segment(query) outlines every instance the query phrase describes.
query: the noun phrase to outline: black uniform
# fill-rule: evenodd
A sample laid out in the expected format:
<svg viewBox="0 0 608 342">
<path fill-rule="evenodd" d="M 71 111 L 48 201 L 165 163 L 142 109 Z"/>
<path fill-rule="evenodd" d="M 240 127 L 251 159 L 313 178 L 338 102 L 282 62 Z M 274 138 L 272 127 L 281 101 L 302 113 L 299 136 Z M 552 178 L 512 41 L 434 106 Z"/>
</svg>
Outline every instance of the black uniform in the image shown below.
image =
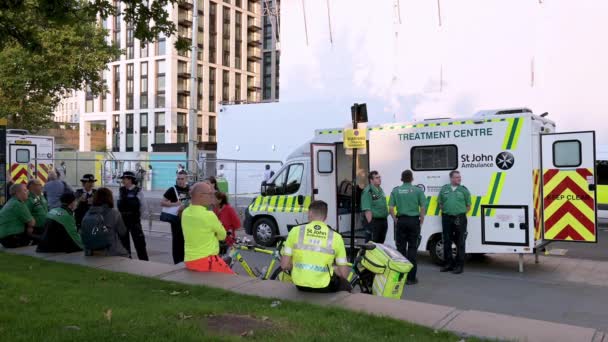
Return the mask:
<svg viewBox="0 0 608 342">
<path fill-rule="evenodd" d="M 75 194 L 76 198 L 78 201 L 78 205 L 74 212 L 74 215 L 76 223 L 77 229 L 80 230 L 82 220 L 87 212 L 91 206 L 89 202 L 94 195 L 97 189 L 92 189 L 90 195 L 83 189 L 78 189 Z M 81 200 L 82 196 L 85 196 L 86 202 Z"/>
<path fill-rule="evenodd" d="M 141 190 L 140 188 L 136 186 L 130 190 L 123 186 L 119 190 L 118 209 L 120 212 L 124 223 L 133 240 L 138 257 L 141 260 L 148 260 L 145 239 L 141 222 L 141 203 L 138 194 Z M 129 253 L 131 253 L 129 234 L 126 234 L 122 239 L 123 244 Z"/>
</svg>

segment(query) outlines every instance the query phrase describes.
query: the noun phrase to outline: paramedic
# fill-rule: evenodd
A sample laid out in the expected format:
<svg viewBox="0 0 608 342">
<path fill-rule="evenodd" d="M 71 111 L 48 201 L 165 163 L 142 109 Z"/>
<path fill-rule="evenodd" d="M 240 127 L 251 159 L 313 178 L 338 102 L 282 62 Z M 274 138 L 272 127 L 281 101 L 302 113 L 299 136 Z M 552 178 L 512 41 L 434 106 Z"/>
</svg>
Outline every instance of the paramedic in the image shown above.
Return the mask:
<svg viewBox="0 0 608 342">
<path fill-rule="evenodd" d="M 381 177 L 377 171 L 371 171 L 368 176 L 369 184 L 363 191 L 361 198 L 361 209 L 364 213 L 364 219 L 366 234 L 366 242 L 370 240 L 377 243 L 384 243 L 388 227 L 387 220 L 388 212 L 388 208 L 385 195 L 381 187 Z"/>
<path fill-rule="evenodd" d="M 389 211 L 396 225 L 396 245 L 399 252 L 405 256 L 413 265 L 413 269 L 408 273 L 406 285 L 413 285 L 419 283 L 416 277 L 417 267 L 416 259 L 418 246 L 420 242 L 421 225 L 424 223 L 426 199 L 422 190 L 416 186 L 412 186 L 413 174 L 411 170 L 404 170 L 401 176 L 402 185 L 393 189 L 390 195 L 389 204 Z"/>
<path fill-rule="evenodd" d="M 145 204 L 143 196 L 143 191 L 137 186 L 136 179 L 136 175 L 130 171 L 125 171 L 121 177 L 123 186 L 119 188 L 119 197 L 117 201 L 117 207 L 121 214 L 124 223 L 133 240 L 136 251 L 139 259 L 148 261 L 145 238 L 141 222 L 141 215 L 143 214 Z M 123 244 L 129 253 L 131 253 L 129 233 L 123 237 Z"/>
<path fill-rule="evenodd" d="M 211 184 L 206 182 L 199 182 L 192 186 L 190 192 L 190 204 L 182 213 L 181 218 L 181 222 L 185 244 L 185 264 L 187 269 L 200 272 L 217 272 L 222 273 L 235 274 L 219 255 L 219 241 L 225 240 L 226 236 L 226 231 L 217 217 L 208 207 L 216 202 L 215 196 L 215 192 Z"/>
<path fill-rule="evenodd" d="M 0 211 L 0 244 L 6 248 L 14 248 L 26 246 L 38 241 L 39 237 L 34 234 L 34 229 L 36 222 L 25 204 L 28 198 L 28 191 L 25 184 L 13 184 L 8 191 L 12 198 L 4 205 Z"/>
<path fill-rule="evenodd" d="M 328 208 L 326 203 L 322 201 L 314 201 L 310 204 L 308 213 L 309 223 L 304 225 L 293 228 L 290 232 L 283 248 L 281 266 L 282 270 L 291 270 L 292 281 L 299 290 L 311 292 L 320 292 L 324 293 L 342 291 L 350 291 L 350 285 L 347 280 L 349 272 L 346 256 L 346 252 L 343 240 L 339 233 L 333 231 L 324 221 L 327 215 Z M 334 260 L 338 268 L 334 271 Z"/>
<path fill-rule="evenodd" d="M 471 205 L 471 196 L 469 191 L 465 186 L 461 185 L 461 177 L 460 172 L 455 170 L 450 172 L 450 184 L 446 184 L 441 188 L 438 200 L 442 213 L 443 238 L 444 256 L 445 262 L 440 272 L 446 272 L 451 271 L 455 274 L 459 274 L 463 272 L 465 253 L 465 244 L 467 233 L 467 219 L 466 214 L 469 210 Z M 456 243 L 457 249 L 456 259 L 454 260 L 452 253 L 452 242 Z"/>
</svg>

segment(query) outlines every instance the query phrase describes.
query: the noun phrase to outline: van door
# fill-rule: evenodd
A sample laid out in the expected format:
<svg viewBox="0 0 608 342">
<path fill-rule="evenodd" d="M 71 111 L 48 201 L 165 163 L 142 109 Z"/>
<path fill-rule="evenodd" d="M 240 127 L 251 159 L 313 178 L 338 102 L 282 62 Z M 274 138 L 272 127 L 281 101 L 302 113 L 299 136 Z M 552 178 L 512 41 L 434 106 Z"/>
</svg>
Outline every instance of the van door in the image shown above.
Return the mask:
<svg viewBox="0 0 608 342">
<path fill-rule="evenodd" d="M 595 167 L 595 131 L 577 132 L 546 134 L 541 135 L 541 181 L 542 207 L 543 239 L 549 241 L 597 242 L 597 225 Z"/>
<path fill-rule="evenodd" d="M 336 167 L 336 148 L 334 144 L 327 144 L 311 143 L 312 195 L 314 200 L 322 200 L 328 204 L 328 213 L 326 223 L 333 227 L 334 229 L 338 230 L 337 202 Z"/>
<path fill-rule="evenodd" d="M 36 145 L 28 144 L 9 144 L 9 153 L 10 177 L 12 182 L 16 184 L 27 183 L 29 179 L 35 177 L 36 163 Z"/>
</svg>

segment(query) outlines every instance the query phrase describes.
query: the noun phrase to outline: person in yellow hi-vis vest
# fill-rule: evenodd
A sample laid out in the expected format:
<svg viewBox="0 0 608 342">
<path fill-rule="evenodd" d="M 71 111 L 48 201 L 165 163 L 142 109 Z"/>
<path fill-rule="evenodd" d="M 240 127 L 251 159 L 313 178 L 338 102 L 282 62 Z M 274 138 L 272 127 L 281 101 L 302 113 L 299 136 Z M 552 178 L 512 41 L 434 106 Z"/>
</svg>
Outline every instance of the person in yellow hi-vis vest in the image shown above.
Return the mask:
<svg viewBox="0 0 608 342">
<path fill-rule="evenodd" d="M 283 270 L 291 270 L 292 281 L 299 290 L 311 292 L 327 292 L 350 291 L 351 287 L 347 280 L 349 269 L 343 240 L 340 234 L 334 231 L 324 222 L 326 218 L 328 209 L 327 204 L 322 201 L 314 201 L 310 204 L 308 213 L 309 223 L 304 225 L 294 227 L 290 232 L 283 248 L 281 266 Z M 334 261 L 338 268 L 334 271 Z"/>
</svg>

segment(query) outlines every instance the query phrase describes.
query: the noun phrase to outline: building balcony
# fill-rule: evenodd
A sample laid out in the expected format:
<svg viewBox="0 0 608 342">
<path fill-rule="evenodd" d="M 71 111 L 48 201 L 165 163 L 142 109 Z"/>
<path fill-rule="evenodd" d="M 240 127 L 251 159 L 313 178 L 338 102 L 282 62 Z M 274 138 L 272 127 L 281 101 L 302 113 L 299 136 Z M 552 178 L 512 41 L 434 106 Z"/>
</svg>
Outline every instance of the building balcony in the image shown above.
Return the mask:
<svg viewBox="0 0 608 342">
<path fill-rule="evenodd" d="M 261 36 L 258 34 L 249 34 L 247 38 L 248 38 L 248 45 L 254 47 L 260 46 L 262 45 Z"/>
<path fill-rule="evenodd" d="M 178 15 L 178 24 L 183 26 L 190 27 L 192 26 L 192 17 L 188 15 L 180 15 L 182 14 Z"/>
<path fill-rule="evenodd" d="M 248 90 L 251 91 L 257 91 L 261 89 L 260 85 L 256 82 L 248 82 Z"/>
<path fill-rule="evenodd" d="M 248 17 L 248 30 L 252 32 L 254 32 L 261 31 L 262 29 L 261 24 L 259 19 L 257 18 L 250 17 L 249 19 Z"/>
<path fill-rule="evenodd" d="M 192 0 L 180 0 L 178 3 L 179 8 L 183 8 L 184 9 L 189 10 L 193 8 L 193 4 Z"/>
<path fill-rule="evenodd" d="M 186 96 L 190 95 L 190 91 L 186 89 L 179 89 L 178 87 L 177 94 L 180 95 L 186 95 Z"/>
<path fill-rule="evenodd" d="M 248 48 L 247 51 L 248 56 L 248 60 L 257 61 L 262 59 L 261 56 L 261 50 L 258 48 Z"/>
<path fill-rule="evenodd" d="M 178 71 L 177 75 L 179 79 L 180 78 L 189 78 L 191 77 L 191 73 L 188 71 Z"/>
</svg>

